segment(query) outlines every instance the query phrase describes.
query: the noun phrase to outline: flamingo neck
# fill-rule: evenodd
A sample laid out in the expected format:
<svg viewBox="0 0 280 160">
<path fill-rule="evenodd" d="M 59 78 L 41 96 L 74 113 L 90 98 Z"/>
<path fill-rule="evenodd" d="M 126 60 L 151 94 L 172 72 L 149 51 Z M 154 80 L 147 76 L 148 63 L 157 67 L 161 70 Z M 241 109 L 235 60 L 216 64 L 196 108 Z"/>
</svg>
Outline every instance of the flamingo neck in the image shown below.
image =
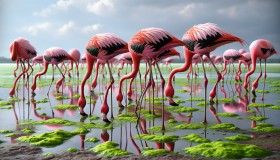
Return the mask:
<svg viewBox="0 0 280 160">
<path fill-rule="evenodd" d="M 47 72 L 49 63 L 45 61 L 44 62 L 44 70 L 43 71 L 38 73 L 35 75 L 33 85 L 31 87 L 32 90 L 35 90 L 36 88 L 36 83 L 37 77 L 43 75 Z"/>
<path fill-rule="evenodd" d="M 255 54 L 252 54 L 252 55 L 252 67 L 250 71 L 248 72 L 247 73 L 245 76 L 244 86 L 248 86 L 248 80 L 249 76 L 253 74 L 255 72 L 256 68 L 256 61 L 257 57 L 253 55 Z"/>
<path fill-rule="evenodd" d="M 87 53 L 86 57 L 87 55 L 86 59 L 87 63 L 87 67 L 88 67 L 85 75 L 81 83 L 80 90 L 80 97 L 83 99 L 85 99 L 84 92 L 84 88 L 86 81 L 90 76 L 92 72 L 93 67 L 94 59 L 92 59 Z"/>
</svg>

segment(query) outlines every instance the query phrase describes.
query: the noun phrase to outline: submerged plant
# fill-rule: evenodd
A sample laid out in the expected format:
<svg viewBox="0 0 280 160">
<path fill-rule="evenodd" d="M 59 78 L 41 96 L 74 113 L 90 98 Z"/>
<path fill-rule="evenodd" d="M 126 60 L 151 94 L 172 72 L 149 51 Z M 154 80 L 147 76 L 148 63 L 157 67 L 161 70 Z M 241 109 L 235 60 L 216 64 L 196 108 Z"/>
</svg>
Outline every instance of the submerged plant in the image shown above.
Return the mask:
<svg viewBox="0 0 280 160">
<path fill-rule="evenodd" d="M 93 151 L 99 153 L 98 155 L 101 156 L 107 157 L 120 156 L 128 155 L 132 154 L 132 153 L 125 151 L 119 148 L 117 148 L 115 147 L 119 145 L 118 144 L 114 142 L 110 141 L 107 141 L 107 142 L 96 145 L 95 147 L 90 149 L 90 151 Z"/>
<path fill-rule="evenodd" d="M 179 136 L 173 135 L 154 135 L 146 134 L 143 134 L 139 135 L 133 137 L 136 139 L 140 139 L 153 142 L 174 142 L 178 140 L 179 138 Z"/>
<path fill-rule="evenodd" d="M 209 127 L 212 129 L 217 130 L 236 130 L 240 129 L 233 124 L 231 123 L 220 123 L 222 124 L 217 124 L 213 126 Z"/>
<path fill-rule="evenodd" d="M 221 112 L 223 113 L 217 113 L 217 116 L 226 117 L 235 117 L 239 115 L 235 113 Z"/>
<path fill-rule="evenodd" d="M 203 143 L 210 142 L 210 140 L 206 138 L 202 138 L 202 137 L 198 135 L 193 133 L 193 134 L 186 135 L 182 136 L 182 138 L 180 139 L 186 140 L 197 143 Z"/>
<path fill-rule="evenodd" d="M 250 137 L 245 135 L 239 134 L 237 135 L 226 137 L 225 138 L 226 140 L 235 141 L 241 141 L 253 139 Z"/>
</svg>

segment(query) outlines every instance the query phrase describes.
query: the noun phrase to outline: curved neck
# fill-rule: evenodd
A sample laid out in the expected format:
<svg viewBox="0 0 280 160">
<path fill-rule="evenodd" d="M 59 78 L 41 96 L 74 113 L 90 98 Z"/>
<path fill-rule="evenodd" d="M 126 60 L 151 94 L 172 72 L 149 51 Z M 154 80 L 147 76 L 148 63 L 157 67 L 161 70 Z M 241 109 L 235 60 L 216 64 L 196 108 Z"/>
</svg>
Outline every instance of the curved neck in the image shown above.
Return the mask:
<svg viewBox="0 0 280 160">
<path fill-rule="evenodd" d="M 91 55 L 86 54 L 87 68 L 87 70 L 85 76 L 84 76 L 80 86 L 80 95 L 83 99 L 85 97 L 84 94 L 84 87 L 87 80 L 90 76 L 92 72 L 94 59 L 89 56 Z"/>
<path fill-rule="evenodd" d="M 253 55 L 255 54 L 250 54 L 253 56 L 251 57 L 252 63 L 252 67 L 250 71 L 246 73 L 248 74 L 245 75 L 245 79 L 244 84 L 247 84 L 248 86 L 248 80 L 249 76 L 253 74 L 255 72 L 256 68 L 256 64 L 257 56 Z"/>
<path fill-rule="evenodd" d="M 195 55 L 189 51 L 190 50 L 185 49 L 185 53 L 184 55 L 185 61 L 184 65 L 178 68 L 172 70 L 169 76 L 168 83 L 168 85 L 171 85 L 172 83 L 173 78 L 175 74 L 179 72 L 183 72 L 189 69 L 191 65 L 192 61 L 192 57 Z"/>
<path fill-rule="evenodd" d="M 127 79 L 129 79 L 136 76 L 139 70 L 140 65 L 141 57 L 136 55 L 132 55 L 133 67 L 133 69 L 131 73 L 122 77 L 120 81 L 119 90 L 119 92 L 121 92 L 122 86 L 123 81 Z"/>
</svg>

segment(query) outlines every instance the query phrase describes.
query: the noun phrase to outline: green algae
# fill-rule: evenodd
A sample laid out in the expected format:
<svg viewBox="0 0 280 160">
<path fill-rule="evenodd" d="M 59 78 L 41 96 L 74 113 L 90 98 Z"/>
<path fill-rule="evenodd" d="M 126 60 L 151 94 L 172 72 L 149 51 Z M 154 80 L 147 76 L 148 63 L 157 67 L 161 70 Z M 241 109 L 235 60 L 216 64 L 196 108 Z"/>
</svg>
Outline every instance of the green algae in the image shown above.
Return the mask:
<svg viewBox="0 0 280 160">
<path fill-rule="evenodd" d="M 46 152 L 46 153 L 41 154 L 44 156 L 54 156 L 54 153 L 50 152 Z"/>
<path fill-rule="evenodd" d="M 132 117 L 132 115 L 125 114 L 121 114 L 119 115 L 115 118 L 121 121 L 125 121 L 135 123 L 137 122 L 137 118 L 136 117 Z"/>
<path fill-rule="evenodd" d="M 176 92 L 181 92 L 182 93 L 189 92 L 186 90 L 180 89 L 182 90 L 176 90 Z"/>
<path fill-rule="evenodd" d="M 117 148 L 115 147 L 119 145 L 118 144 L 114 142 L 110 141 L 107 141 L 107 142 L 96 145 L 95 147 L 90 149 L 90 151 L 93 151 L 99 153 L 98 155 L 101 156 L 106 157 L 110 158 L 108 157 L 121 156 L 128 155 L 132 154 L 132 153 L 125 151 L 119 148 Z"/>
<path fill-rule="evenodd" d="M 173 111 L 177 113 L 181 113 L 194 112 L 200 110 L 196 108 L 189 108 L 191 107 L 187 108 L 184 107 L 180 108 L 179 108 Z"/>
<path fill-rule="evenodd" d="M 2 139 L 1 141 L 0 139 L 0 144 L 3 143 Z"/>
<path fill-rule="evenodd" d="M 257 126 L 253 128 L 254 131 L 259 132 L 272 133 L 276 133 L 280 132 L 280 129 L 271 127 L 272 126 Z"/>
<path fill-rule="evenodd" d="M 35 133 L 35 131 L 31 129 L 27 128 L 25 128 L 21 130 L 21 132 L 29 134 L 27 133 Z"/>
<path fill-rule="evenodd" d="M 255 126 L 266 127 L 272 127 L 274 125 L 267 123 L 259 123 Z"/>
<path fill-rule="evenodd" d="M 175 100 L 175 103 L 180 104 L 181 103 L 185 103 L 185 101 L 183 100 Z"/>
<path fill-rule="evenodd" d="M 204 104 L 204 102 L 200 102 L 195 105 L 198 106 L 204 107 L 205 102 Z M 210 103 L 211 102 L 206 102 L 206 106 L 208 106 Z"/>
<path fill-rule="evenodd" d="M 30 136 L 23 136 L 16 139 L 22 142 L 29 143 L 32 145 L 36 146 L 53 147 L 61 144 L 66 140 L 67 140 L 76 134 L 74 133 L 62 130 L 56 130 L 52 132 L 48 132 L 41 134 Z"/>
<path fill-rule="evenodd" d="M 155 150 L 145 150 L 140 153 L 144 156 L 154 157 L 160 155 L 173 153 L 171 151 L 164 149 L 157 149 Z"/>
<path fill-rule="evenodd" d="M 240 116 L 238 114 L 234 113 L 222 112 L 224 113 L 217 113 L 217 116 L 226 117 L 233 117 Z"/>
<path fill-rule="evenodd" d="M 0 104 L 0 109 L 12 109 L 14 107 L 10 105 L 6 105 L 2 106 Z"/>
<path fill-rule="evenodd" d="M 236 130 L 240 129 L 233 124 L 231 123 L 220 123 L 222 124 L 217 124 L 210 127 L 211 129 L 218 130 Z"/>
<path fill-rule="evenodd" d="M 256 113 L 256 111 L 252 110 L 247 110 L 246 112 L 250 114 Z"/>
<path fill-rule="evenodd" d="M 60 104 L 62 105 L 57 105 L 52 107 L 52 108 L 57 109 L 65 110 L 68 109 L 73 109 L 71 110 L 76 109 L 80 108 L 76 105 L 66 104 Z"/>
<path fill-rule="evenodd" d="M 46 98 L 44 98 L 40 100 L 36 100 L 35 103 L 47 103 L 48 101 L 48 99 Z"/>
<path fill-rule="evenodd" d="M 271 92 L 267 90 L 260 90 L 258 89 L 254 91 L 257 93 L 262 93 L 267 94 Z"/>
<path fill-rule="evenodd" d="M 155 102 L 156 101 L 162 101 L 162 99 L 162 97 L 154 97 Z M 153 98 L 152 97 L 148 97 L 143 99 L 146 101 L 151 100 L 153 100 Z M 163 99 L 166 100 L 167 100 L 167 97 L 164 97 Z"/>
<path fill-rule="evenodd" d="M 11 134 L 8 134 L 4 137 L 14 137 L 18 135 L 19 134 L 13 133 L 9 133 Z"/>
<path fill-rule="evenodd" d="M 219 103 L 220 102 L 223 102 L 228 103 L 233 102 L 233 99 L 231 98 L 218 98 Z"/>
<path fill-rule="evenodd" d="M 0 130 L 0 133 L 3 134 L 13 133 L 13 131 L 11 130 Z"/>
<path fill-rule="evenodd" d="M 75 134 L 85 134 L 91 132 L 87 129 L 82 127 L 80 128 L 75 129 L 72 133 Z"/>
<path fill-rule="evenodd" d="M 85 141 L 86 142 L 91 142 L 95 143 L 100 141 L 98 138 L 94 137 L 90 138 L 86 138 Z"/>
<path fill-rule="evenodd" d="M 57 100 L 71 99 L 69 97 L 63 96 L 57 96 L 56 99 Z"/>
<path fill-rule="evenodd" d="M 149 119 L 154 118 L 158 118 L 163 117 L 159 114 L 151 114 L 147 113 L 142 116 Z"/>
<path fill-rule="evenodd" d="M 0 106 L 7 106 L 12 104 L 12 102 L 8 101 L 1 101 L 0 104 Z"/>
<path fill-rule="evenodd" d="M 101 118 L 97 116 L 96 116 L 92 116 L 88 119 L 93 120 L 97 120 Z"/>
<path fill-rule="evenodd" d="M 225 138 L 226 140 L 235 141 L 243 141 L 253 139 L 250 137 L 245 135 L 239 134 L 237 135 L 226 137 Z"/>
<path fill-rule="evenodd" d="M 21 99 L 14 97 L 13 98 L 9 98 L 9 100 L 7 101 L 12 102 L 17 102 L 21 101 Z"/>
<path fill-rule="evenodd" d="M 269 109 L 280 110 L 280 106 L 273 106 L 268 108 L 271 108 Z"/>
<path fill-rule="evenodd" d="M 142 135 L 137 135 L 133 137 L 136 139 L 140 139 L 152 142 L 174 142 L 178 140 L 179 138 L 179 136 L 175 135 L 160 135 L 140 134 Z"/>
<path fill-rule="evenodd" d="M 206 138 L 202 138 L 202 137 L 198 135 L 193 133 L 193 134 L 186 135 L 182 136 L 182 138 L 180 139 L 186 140 L 197 143 L 205 143 L 210 142 L 210 140 Z"/>
<path fill-rule="evenodd" d="M 166 132 L 170 132 L 175 130 L 173 129 L 169 126 L 165 126 L 165 130 L 162 130 L 162 126 L 155 126 L 148 128 L 149 131 L 159 133 Z"/>
<path fill-rule="evenodd" d="M 75 152 L 78 152 L 80 150 L 76 148 L 71 148 L 73 147 L 67 149 L 68 152 L 73 152 L 71 153 Z"/>
<path fill-rule="evenodd" d="M 191 124 L 183 123 L 185 124 L 180 124 L 175 126 L 176 129 L 190 129 L 194 130 L 198 129 L 203 128 L 203 124 Z"/>
<path fill-rule="evenodd" d="M 177 123 L 177 121 L 173 119 L 169 119 L 167 122 L 168 124 L 172 124 Z"/>
<path fill-rule="evenodd" d="M 79 95 L 78 93 L 74 95 L 73 98 L 77 99 L 80 98 L 80 93 Z"/>
<path fill-rule="evenodd" d="M 262 121 L 266 119 L 268 119 L 268 118 L 260 116 L 250 116 L 249 119 L 255 121 Z"/>
<path fill-rule="evenodd" d="M 204 101 L 204 98 L 190 98 L 185 101 Z"/>
<path fill-rule="evenodd" d="M 35 125 L 50 124 L 64 125 L 69 126 L 77 124 L 75 122 L 71 122 L 71 121 L 59 118 L 51 118 L 53 119 L 49 119 L 42 121 L 28 121 L 21 124 L 19 125 Z"/>
<path fill-rule="evenodd" d="M 264 157 L 272 154 L 271 152 L 263 148 L 254 145 L 244 144 L 240 144 L 231 142 L 227 142 L 215 141 L 216 142 L 212 142 L 200 144 L 196 146 L 187 148 L 184 149 L 187 155 L 188 154 L 195 155 L 199 155 L 204 157 L 211 158 L 209 157 L 216 158 L 234 159 L 247 158 L 255 158 Z"/>
<path fill-rule="evenodd" d="M 269 104 L 255 103 L 251 103 L 253 104 L 249 104 L 248 107 L 268 107 L 275 106 L 273 104 Z"/>
</svg>

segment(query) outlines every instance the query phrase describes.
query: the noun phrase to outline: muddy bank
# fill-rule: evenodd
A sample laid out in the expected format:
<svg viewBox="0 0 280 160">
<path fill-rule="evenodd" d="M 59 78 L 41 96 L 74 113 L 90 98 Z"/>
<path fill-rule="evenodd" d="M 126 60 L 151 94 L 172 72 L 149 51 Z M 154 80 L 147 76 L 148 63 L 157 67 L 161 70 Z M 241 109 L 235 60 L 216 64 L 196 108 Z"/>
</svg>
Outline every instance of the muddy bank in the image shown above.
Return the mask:
<svg viewBox="0 0 280 160">
<path fill-rule="evenodd" d="M 85 160 L 100 159 L 109 159 L 107 158 L 103 158 L 98 156 L 92 152 L 86 151 L 81 151 L 72 153 L 68 152 L 61 153 L 48 156 L 42 156 L 42 149 L 38 147 L 28 146 L 30 145 L 15 144 L 7 146 L 0 146 L 0 159 L 3 160 L 17 159 L 18 160 L 59 160 L 64 159 L 68 160 L 73 159 L 79 160 L 81 159 Z M 252 144 L 263 147 L 268 150 L 273 151 L 273 155 L 261 159 L 280 159 L 280 133 L 271 133 L 269 134 L 256 134 L 257 138 L 251 140 L 240 142 L 238 143 L 248 144 Z M 200 158 L 188 157 L 184 155 L 163 155 L 155 157 L 146 157 L 135 155 L 131 155 L 127 156 L 110 158 L 114 160 L 130 159 L 157 160 L 191 160 L 198 159 L 202 160 L 207 158 Z"/>
</svg>

